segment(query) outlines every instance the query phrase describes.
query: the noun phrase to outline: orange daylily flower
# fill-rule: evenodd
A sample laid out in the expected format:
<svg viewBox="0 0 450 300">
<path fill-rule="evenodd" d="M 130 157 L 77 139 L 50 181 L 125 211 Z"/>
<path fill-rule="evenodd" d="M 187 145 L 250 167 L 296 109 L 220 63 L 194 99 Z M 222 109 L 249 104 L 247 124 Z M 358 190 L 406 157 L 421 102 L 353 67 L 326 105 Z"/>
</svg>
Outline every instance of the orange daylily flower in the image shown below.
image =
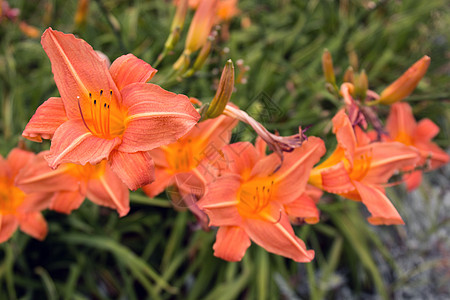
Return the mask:
<svg viewBox="0 0 450 300">
<path fill-rule="evenodd" d="M 428 119 L 424 119 L 417 123 L 413 116 L 411 108 L 408 103 L 396 103 L 391 106 L 390 113 L 387 120 L 386 127 L 391 139 L 400 143 L 417 148 L 420 154 L 420 160 L 417 165 L 426 165 L 426 170 L 432 170 L 440 167 L 449 162 L 449 155 L 430 140 L 439 133 L 439 127 Z M 409 191 L 413 190 L 420 185 L 422 178 L 422 170 L 417 170 L 403 176 Z M 408 171 L 408 168 L 404 170 Z"/>
<path fill-rule="evenodd" d="M 39 153 L 31 162 L 30 165 L 17 176 L 16 181 L 16 185 L 25 192 L 55 192 L 54 196 L 48 200 L 50 209 L 63 213 L 69 214 L 73 210 L 78 208 L 82 203 L 86 197 L 96 204 L 109 207 L 117 210 L 120 216 L 126 215 L 129 210 L 129 193 L 128 189 L 118 176 L 112 170 L 105 159 L 95 166 L 88 163 L 85 165 L 80 165 L 69 163 L 62 164 L 55 170 L 51 169 L 44 157 L 49 151 Z"/>
<path fill-rule="evenodd" d="M 354 128 L 345 112 L 341 110 L 333 119 L 333 131 L 336 135 L 338 145 L 330 157 L 312 170 L 309 181 L 313 185 L 331 193 L 335 193 L 352 200 L 364 202 L 371 215 L 367 220 L 372 224 L 376 225 L 405 224 L 395 208 L 385 194 L 383 187 L 394 173 L 403 167 L 415 165 L 417 158 L 417 150 L 397 142 L 378 142 L 370 143 L 369 137 L 358 127 Z"/>
<path fill-rule="evenodd" d="M 28 193 L 22 190 L 14 184 L 15 179 L 19 172 L 27 168 L 29 163 L 33 158 L 35 154 L 16 148 L 11 151 L 6 160 L 0 154 L 0 243 L 8 240 L 19 227 L 22 231 L 39 240 L 43 240 L 47 234 L 48 229 L 47 224 L 40 211 L 45 209 L 45 201 L 51 197 L 51 193 L 34 192 Z"/>
<path fill-rule="evenodd" d="M 186 96 L 169 92 L 156 85 L 146 83 L 157 72 L 150 65 L 130 54 L 122 56 L 115 60 L 109 69 L 104 62 L 88 43 L 71 35 L 49 29 L 44 32 L 41 42 L 52 64 L 52 69 L 61 98 L 52 97 L 40 106 L 24 130 L 23 136 L 32 140 L 52 139 L 50 151 L 46 158 L 53 169 L 64 163 L 72 163 L 84 165 L 88 163 L 94 165 L 106 159 L 113 170 L 131 190 L 154 181 L 153 160 L 147 151 L 175 141 L 193 127 L 200 117 Z"/>
<path fill-rule="evenodd" d="M 284 206 L 286 212 L 290 219 L 291 223 L 295 224 L 299 224 L 305 222 L 311 224 L 315 224 L 319 222 L 319 211 L 316 205 L 323 193 L 321 190 L 307 183 L 304 193 L 298 197 L 298 198 Z M 255 146 L 259 159 L 266 157 L 267 145 L 265 141 L 261 137 L 257 136 L 255 143 Z"/>
<path fill-rule="evenodd" d="M 143 187 L 144 192 L 150 197 L 156 196 L 169 186 L 174 185 L 178 188 L 178 194 L 184 202 L 199 219 L 206 221 L 203 214 L 196 207 L 195 202 L 203 196 L 205 189 L 206 183 L 217 176 L 218 164 L 222 158 L 222 154 L 221 149 L 230 142 L 232 128 L 236 127 L 237 121 L 234 119 L 223 115 L 216 118 L 207 120 L 199 123 L 187 134 L 176 142 L 150 151 L 155 163 L 155 168 L 156 180 L 152 183 Z"/>
<path fill-rule="evenodd" d="M 280 166 L 280 158 L 275 152 L 266 157 L 260 157 L 259 152 L 250 143 L 242 142 L 223 147 L 223 152 L 229 163 L 229 171 L 214 181 L 208 184 L 204 197 L 198 202 L 198 206 L 208 214 L 210 221 L 210 226 L 219 226 L 214 247 L 214 255 L 229 261 L 240 261 L 244 255 L 252 240 L 270 252 L 287 257 L 299 262 L 310 262 L 314 257 L 314 251 L 306 249 L 305 244 L 294 234 L 286 208 L 304 193 L 309 173 L 313 166 L 325 152 L 324 142 L 317 137 L 310 137 L 303 145 L 284 155 L 284 163 Z"/>
</svg>

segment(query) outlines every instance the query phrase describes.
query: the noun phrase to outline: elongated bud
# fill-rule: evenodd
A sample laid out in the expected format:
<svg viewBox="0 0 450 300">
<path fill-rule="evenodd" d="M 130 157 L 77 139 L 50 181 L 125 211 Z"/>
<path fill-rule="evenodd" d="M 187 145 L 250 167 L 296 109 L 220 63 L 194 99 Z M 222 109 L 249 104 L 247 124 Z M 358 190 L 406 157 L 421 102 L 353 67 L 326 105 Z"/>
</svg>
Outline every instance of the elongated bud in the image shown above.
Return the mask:
<svg viewBox="0 0 450 300">
<path fill-rule="evenodd" d="M 174 64 L 173 67 L 174 70 L 178 71 L 178 73 L 182 73 L 186 71 L 190 64 L 190 55 L 189 53 L 185 51 L 178 59 Z"/>
<path fill-rule="evenodd" d="M 424 56 L 413 65 L 395 81 L 393 83 L 383 90 L 378 101 L 380 103 L 389 105 L 402 100 L 411 94 L 425 74 L 429 66 L 430 62 L 430 57 Z"/>
<path fill-rule="evenodd" d="M 336 82 L 335 77 L 332 58 L 330 52 L 326 49 L 325 49 L 322 56 L 322 66 L 326 81 L 327 82 L 333 84 L 331 85 L 335 85 Z"/>
<path fill-rule="evenodd" d="M 178 3 L 175 15 L 171 25 L 171 31 L 174 31 L 177 27 L 181 31 L 183 27 L 188 9 L 188 0 L 180 0 Z"/>
<path fill-rule="evenodd" d="M 78 3 L 77 11 L 74 20 L 76 25 L 78 26 L 83 25 L 86 23 L 86 19 L 90 0 L 79 0 Z"/>
<path fill-rule="evenodd" d="M 194 63 L 193 68 L 195 70 L 199 70 L 203 66 L 205 62 L 208 57 L 212 47 L 212 43 L 214 39 L 214 37 L 213 36 L 209 36 L 206 42 L 201 49 Z"/>
<path fill-rule="evenodd" d="M 344 82 L 353 83 L 354 83 L 354 74 L 353 67 L 349 66 L 346 71 L 344 75 L 343 80 Z"/>
<path fill-rule="evenodd" d="M 234 87 L 234 67 L 230 58 L 226 64 L 222 73 L 217 91 L 207 111 L 206 110 L 205 118 L 214 118 L 220 116 L 224 110 L 231 97 Z"/>
<path fill-rule="evenodd" d="M 27 36 L 31 38 L 37 38 L 41 36 L 41 31 L 37 28 L 28 24 L 24 21 L 22 21 L 19 23 L 19 27 L 22 32 Z"/>
<path fill-rule="evenodd" d="M 217 6 L 217 0 L 202 0 L 194 16 L 189 29 L 186 40 L 185 50 L 191 53 L 196 51 L 202 47 L 205 43 L 212 28 L 214 23 Z"/>
<path fill-rule="evenodd" d="M 361 100 L 365 100 L 367 91 L 368 89 L 368 79 L 365 70 L 364 70 L 356 77 L 355 82 L 355 88 L 354 92 L 355 96 L 359 98 Z"/>
<path fill-rule="evenodd" d="M 172 21 L 170 34 L 165 43 L 165 51 L 169 51 L 173 49 L 177 43 L 180 37 L 181 33 L 185 20 L 188 9 L 188 0 L 180 0 L 178 3 L 175 15 Z"/>
</svg>

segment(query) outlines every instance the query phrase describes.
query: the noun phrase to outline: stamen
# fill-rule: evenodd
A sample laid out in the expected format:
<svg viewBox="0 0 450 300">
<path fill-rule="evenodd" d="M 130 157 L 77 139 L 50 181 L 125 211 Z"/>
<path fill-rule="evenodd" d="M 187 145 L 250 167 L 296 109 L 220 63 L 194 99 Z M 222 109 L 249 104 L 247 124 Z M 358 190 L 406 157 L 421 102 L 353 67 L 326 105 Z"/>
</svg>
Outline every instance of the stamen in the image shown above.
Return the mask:
<svg viewBox="0 0 450 300">
<path fill-rule="evenodd" d="M 97 122 L 95 117 L 96 115 L 94 109 L 95 111 L 96 103 L 96 99 L 93 100 L 93 102 L 94 106 L 92 108 L 92 93 L 89 93 L 89 101 L 91 113 L 91 119 L 94 126 L 95 131 L 97 132 L 99 131 L 98 129 Z"/>
<path fill-rule="evenodd" d="M 92 133 L 93 133 L 91 129 L 90 129 L 85 120 L 83 115 L 80 103 L 80 98 L 81 97 L 77 96 L 77 102 L 81 117 L 82 117 L 82 120 L 86 128 Z"/>
<path fill-rule="evenodd" d="M 109 101 L 107 105 L 108 112 L 107 113 L 106 131 L 106 134 L 109 138 L 110 134 L 110 113 L 111 113 L 109 109 L 110 109 L 110 105 L 112 100 L 112 90 L 110 90 L 109 95 L 110 95 L 109 97 Z"/>
</svg>

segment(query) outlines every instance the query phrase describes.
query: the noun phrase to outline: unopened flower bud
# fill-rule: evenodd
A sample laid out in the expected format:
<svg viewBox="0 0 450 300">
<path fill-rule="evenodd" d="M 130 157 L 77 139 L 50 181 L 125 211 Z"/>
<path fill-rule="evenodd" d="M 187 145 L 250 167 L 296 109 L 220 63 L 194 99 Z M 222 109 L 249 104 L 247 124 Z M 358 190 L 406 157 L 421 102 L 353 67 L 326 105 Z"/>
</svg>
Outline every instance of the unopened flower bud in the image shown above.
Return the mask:
<svg viewBox="0 0 450 300">
<path fill-rule="evenodd" d="M 171 25 L 171 30 L 172 32 L 177 28 L 179 28 L 180 32 L 183 27 L 188 9 L 188 0 L 180 0 L 177 5 L 177 7 L 175 15 Z"/>
<path fill-rule="evenodd" d="M 22 21 L 19 23 L 19 27 L 22 32 L 27 36 L 31 38 L 37 38 L 41 36 L 41 31 L 37 28 L 28 24 L 24 21 Z"/>
<path fill-rule="evenodd" d="M 215 118 L 221 115 L 230 99 L 234 88 L 234 67 L 232 62 L 230 58 L 227 62 L 222 73 L 217 91 L 205 115 L 206 118 Z"/>
<path fill-rule="evenodd" d="M 402 100 L 411 94 L 425 74 L 429 66 L 430 62 L 430 57 L 424 56 L 412 66 L 394 82 L 382 91 L 378 100 L 379 103 L 385 104 L 389 105 Z"/>
<path fill-rule="evenodd" d="M 332 58 L 330 52 L 326 49 L 325 49 L 322 56 L 322 66 L 326 81 L 327 82 L 333 84 L 331 85 L 335 85 L 336 79 L 335 81 L 335 76 L 333 67 L 333 63 Z"/>
<path fill-rule="evenodd" d="M 196 51 L 202 47 L 205 43 L 213 26 L 217 7 L 217 0 L 202 0 L 192 20 L 186 39 L 185 50 L 191 53 Z"/>
<path fill-rule="evenodd" d="M 211 35 L 207 40 L 206 42 L 201 49 L 193 65 L 194 72 L 195 71 L 201 69 L 205 62 L 208 57 L 212 47 L 212 43 L 214 39 Z"/>
<path fill-rule="evenodd" d="M 353 83 L 354 83 L 354 72 L 352 67 L 350 66 L 349 66 L 346 71 L 344 75 L 343 80 L 344 82 Z"/>
<path fill-rule="evenodd" d="M 364 70 L 356 77 L 355 82 L 355 88 L 354 93 L 355 97 L 358 97 L 359 99 L 364 101 L 365 97 L 366 99 L 366 95 L 368 88 L 368 79 L 365 70 Z"/>
<path fill-rule="evenodd" d="M 186 53 L 186 52 L 182 54 L 174 64 L 173 67 L 174 70 L 178 71 L 178 73 L 182 73 L 186 71 L 189 66 L 190 62 L 190 58 L 189 53 Z"/>
<path fill-rule="evenodd" d="M 170 34 L 165 43 L 165 51 L 170 51 L 174 48 L 178 41 L 183 27 L 188 9 L 188 0 L 182 0 L 178 2 L 178 3 L 175 15 L 172 21 Z"/>
<path fill-rule="evenodd" d="M 87 14 L 90 0 L 79 0 L 78 3 L 76 14 L 74 19 L 75 23 L 77 26 L 84 25 L 86 22 Z"/>
</svg>

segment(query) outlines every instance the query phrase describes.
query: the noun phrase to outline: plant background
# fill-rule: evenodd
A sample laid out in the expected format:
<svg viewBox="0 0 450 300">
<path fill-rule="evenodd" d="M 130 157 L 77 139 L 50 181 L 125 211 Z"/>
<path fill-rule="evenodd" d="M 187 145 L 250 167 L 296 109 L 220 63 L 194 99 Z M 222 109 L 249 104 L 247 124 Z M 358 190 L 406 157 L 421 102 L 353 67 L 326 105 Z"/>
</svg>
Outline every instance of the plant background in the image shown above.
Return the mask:
<svg viewBox="0 0 450 300">
<path fill-rule="evenodd" d="M 326 195 L 320 202 L 321 220 L 320 224 L 298 226 L 295 231 L 316 253 L 316 259 L 310 264 L 300 264 L 269 253 L 253 244 L 240 263 L 225 262 L 213 256 L 214 231 L 201 231 L 188 211 L 175 211 L 164 193 L 155 199 L 148 199 L 139 191 L 131 194 L 131 212 L 125 217 L 119 219 L 116 213 L 86 201 L 81 208 L 68 216 L 48 211 L 45 215 L 49 223 L 49 234 L 45 241 L 41 242 L 17 232 L 10 241 L 0 245 L 0 299 L 322 299 L 383 299 L 450 298 L 450 190 L 448 182 L 450 171 L 448 166 L 426 175 L 422 187 L 408 195 L 402 185 L 389 191 L 389 195 L 406 222 L 406 226 L 374 227 L 366 222 L 367 213 L 360 204 Z M 183 47 L 183 42 L 161 64 L 154 81 L 166 88 L 208 102 L 213 96 L 221 68 L 229 57 L 236 63 L 240 58 L 250 67 L 245 84 L 238 84 L 231 101 L 248 110 L 268 128 L 286 135 L 293 134 L 298 126 L 312 125 L 307 134 L 323 137 L 330 150 L 336 143 L 329 132 L 331 116 L 343 105 L 326 92 L 321 67 L 321 53 L 327 47 L 333 56 L 337 77 L 341 78 L 348 65 L 367 70 L 370 88 L 379 92 L 425 53 L 432 58 L 428 72 L 408 101 L 412 104 L 416 119 L 429 118 L 439 125 L 441 132 L 435 140 L 443 149 L 449 149 L 450 131 L 450 30 L 450 7 L 445 0 L 405 0 L 399 1 L 333 0 L 241 0 L 238 5 L 242 13 L 230 23 L 230 40 L 217 43 L 207 65 L 195 75 L 180 82 L 164 82 L 164 78 Z M 16 0 L 9 3 L 22 11 L 19 18 L 43 31 L 47 27 L 76 34 L 112 59 L 130 52 L 151 64 L 155 61 L 168 35 L 174 8 L 169 1 L 92 0 L 86 23 L 78 27 L 74 22 L 77 0 Z M 1 102 L 0 153 L 4 156 L 22 140 L 20 134 L 37 107 L 49 97 L 58 95 L 49 61 L 37 39 L 26 37 L 14 22 L 3 20 L 0 24 L 0 98 Z M 255 136 L 244 126 L 235 132 L 235 140 L 251 139 Z M 38 144 L 26 141 L 26 145 L 35 152 L 49 148 L 49 143 Z M 386 116 L 388 107 L 379 107 L 379 115 Z"/>
</svg>

